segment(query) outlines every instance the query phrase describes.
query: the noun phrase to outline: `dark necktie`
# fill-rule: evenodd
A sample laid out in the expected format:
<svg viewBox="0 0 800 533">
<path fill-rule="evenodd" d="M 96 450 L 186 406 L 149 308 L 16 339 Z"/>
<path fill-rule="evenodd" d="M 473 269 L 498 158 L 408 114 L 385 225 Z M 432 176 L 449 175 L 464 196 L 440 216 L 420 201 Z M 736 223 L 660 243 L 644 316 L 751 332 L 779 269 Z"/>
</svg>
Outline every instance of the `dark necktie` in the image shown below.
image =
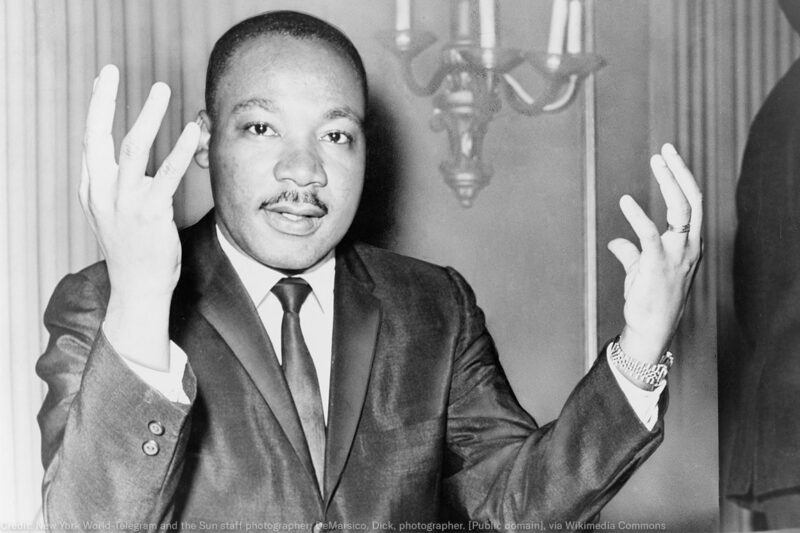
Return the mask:
<svg viewBox="0 0 800 533">
<path fill-rule="evenodd" d="M 280 302 L 284 312 L 281 331 L 282 353 L 282 365 L 286 380 L 292 395 L 306 439 L 321 494 L 324 490 L 325 425 L 319 384 L 314 364 L 301 331 L 299 313 L 301 306 L 311 291 L 311 287 L 301 278 L 283 278 L 271 289 Z"/>
</svg>

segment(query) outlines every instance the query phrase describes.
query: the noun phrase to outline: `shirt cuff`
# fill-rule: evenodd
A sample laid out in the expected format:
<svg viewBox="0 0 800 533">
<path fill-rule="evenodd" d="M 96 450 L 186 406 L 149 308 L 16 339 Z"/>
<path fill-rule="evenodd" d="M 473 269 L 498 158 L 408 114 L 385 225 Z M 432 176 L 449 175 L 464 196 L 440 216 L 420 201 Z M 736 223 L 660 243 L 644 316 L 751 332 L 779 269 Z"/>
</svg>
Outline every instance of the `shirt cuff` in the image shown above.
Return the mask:
<svg viewBox="0 0 800 533">
<path fill-rule="evenodd" d="M 183 377 L 187 364 L 187 357 L 184 351 L 174 342 L 170 340 L 170 368 L 166 371 L 155 370 L 125 358 L 124 354 L 120 354 L 121 358 L 129 368 L 133 372 L 148 385 L 159 392 L 170 401 L 187 405 L 191 403 L 183 388 Z"/>
<path fill-rule="evenodd" d="M 666 379 L 661 382 L 654 390 L 650 391 L 639 388 L 628 379 L 616 366 L 611 360 L 609 351 L 611 344 L 606 351 L 607 360 L 612 373 L 633 410 L 646 428 L 651 432 L 658 420 L 659 412 L 659 408 L 658 404 L 662 393 L 666 386 Z"/>
</svg>

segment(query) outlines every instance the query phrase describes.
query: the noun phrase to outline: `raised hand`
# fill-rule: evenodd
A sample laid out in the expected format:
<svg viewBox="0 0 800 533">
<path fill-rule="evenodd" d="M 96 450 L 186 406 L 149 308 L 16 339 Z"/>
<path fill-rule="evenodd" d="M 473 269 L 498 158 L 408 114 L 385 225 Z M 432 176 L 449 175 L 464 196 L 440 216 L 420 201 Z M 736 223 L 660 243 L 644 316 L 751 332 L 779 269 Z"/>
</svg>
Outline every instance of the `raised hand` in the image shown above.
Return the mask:
<svg viewBox="0 0 800 533">
<path fill-rule="evenodd" d="M 619 342 L 625 353 L 646 363 L 655 363 L 666 350 L 682 315 L 694 275 L 701 256 L 702 196 L 694 177 L 672 145 L 665 143 L 660 154 L 652 156 L 650 164 L 666 204 L 668 229 L 662 234 L 631 196 L 622 196 L 619 206 L 640 241 L 641 251 L 627 239 L 615 239 L 607 246 L 626 269 L 624 311 L 625 325 Z"/>
<path fill-rule="evenodd" d="M 116 66 L 108 65 L 103 68 L 95 82 L 86 122 L 80 195 L 81 203 L 107 263 L 111 292 L 104 331 L 116 350 L 137 362 L 163 370 L 168 366 L 168 317 L 170 300 L 180 272 L 181 250 L 173 215 L 172 197 L 195 152 L 200 132 L 198 125 L 192 122 L 186 126 L 172 150 L 153 177 L 146 176 L 145 172 L 150 150 L 166 110 L 170 95 L 169 87 L 162 83 L 154 84 L 139 116 L 121 144 L 118 164 L 115 159 L 115 149 L 112 132 L 119 76 Z"/>
</svg>

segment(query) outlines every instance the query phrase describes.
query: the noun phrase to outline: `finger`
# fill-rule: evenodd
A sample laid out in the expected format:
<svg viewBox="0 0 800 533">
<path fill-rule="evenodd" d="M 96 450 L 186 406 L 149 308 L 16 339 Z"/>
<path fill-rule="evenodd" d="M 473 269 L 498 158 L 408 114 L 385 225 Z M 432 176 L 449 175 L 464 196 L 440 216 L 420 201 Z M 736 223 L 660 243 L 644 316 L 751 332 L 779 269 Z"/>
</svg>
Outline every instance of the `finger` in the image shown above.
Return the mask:
<svg viewBox="0 0 800 533">
<path fill-rule="evenodd" d="M 689 238 L 699 245 L 699 241 L 702 230 L 703 214 L 702 193 L 691 171 L 687 166 L 672 144 L 667 143 L 662 148 L 662 156 L 682 190 L 684 195 L 689 203 L 691 210 L 691 214 Z"/>
<path fill-rule="evenodd" d="M 114 147 L 112 132 L 119 79 L 119 73 L 115 65 L 106 65 L 101 71 L 95 81 L 92 95 L 87 112 L 84 141 L 84 151 L 86 159 L 88 186 L 102 186 L 111 184 L 113 176 L 109 176 L 109 170 L 115 166 Z M 94 177 L 98 178 L 92 183 Z"/>
<path fill-rule="evenodd" d="M 80 203 L 84 211 L 84 213 L 88 215 L 88 201 L 89 179 L 85 152 L 82 157 L 81 170 L 81 176 L 79 186 L 79 197 Z"/>
<path fill-rule="evenodd" d="M 163 118 L 166 111 L 170 96 L 170 90 L 168 86 L 160 81 L 153 85 L 142 109 L 134 124 L 124 139 L 120 147 L 119 165 L 120 187 L 128 187 L 139 183 L 144 175 L 151 147 L 160 127 Z"/>
<path fill-rule="evenodd" d="M 628 195 L 624 195 L 620 200 L 620 207 L 624 215 L 639 239 L 642 251 L 650 249 L 661 250 L 661 238 L 658 229 L 634 199 Z"/>
<path fill-rule="evenodd" d="M 609 250 L 617 259 L 622 265 L 626 273 L 629 273 L 634 264 L 639 260 L 640 253 L 637 247 L 627 239 L 618 238 L 609 242 L 607 246 Z"/>
<path fill-rule="evenodd" d="M 116 66 L 110 64 L 104 66 L 94 81 L 93 85 L 92 94 L 87 112 L 86 131 L 102 135 L 110 135 L 112 132 L 119 78 L 119 72 Z"/>
<path fill-rule="evenodd" d="M 661 155 L 653 155 L 650 161 L 650 165 L 653 173 L 660 187 L 661 193 L 667 207 L 667 211 L 666 216 L 668 224 L 678 227 L 690 223 L 691 219 L 691 207 L 677 181 L 668 167 L 664 159 Z M 687 237 L 687 233 L 669 232 L 671 238 L 680 238 L 683 242 Z"/>
<path fill-rule="evenodd" d="M 194 121 L 187 124 L 184 129 L 171 152 L 165 159 L 155 175 L 155 181 L 153 185 L 156 189 L 171 196 L 173 195 L 193 158 L 199 142 L 201 131 L 199 125 Z"/>
</svg>

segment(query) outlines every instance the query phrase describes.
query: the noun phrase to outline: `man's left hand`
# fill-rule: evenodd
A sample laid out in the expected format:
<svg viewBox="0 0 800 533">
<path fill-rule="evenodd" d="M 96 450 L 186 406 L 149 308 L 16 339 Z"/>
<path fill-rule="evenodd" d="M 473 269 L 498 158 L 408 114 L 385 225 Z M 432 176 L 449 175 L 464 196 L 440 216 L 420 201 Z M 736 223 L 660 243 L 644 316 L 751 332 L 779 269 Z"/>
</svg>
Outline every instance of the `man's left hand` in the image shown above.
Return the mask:
<svg viewBox="0 0 800 533">
<path fill-rule="evenodd" d="M 620 200 L 620 208 L 640 241 L 641 251 L 630 241 L 620 238 L 610 241 L 608 248 L 622 264 L 626 271 L 624 312 L 625 326 L 620 338 L 620 346 L 627 355 L 649 364 L 655 364 L 668 347 L 683 312 L 695 272 L 701 256 L 702 196 L 694 177 L 672 145 L 666 143 L 659 154 L 652 156 L 650 164 L 666 204 L 668 229 L 662 233 L 632 197 L 625 195 Z"/>
</svg>

